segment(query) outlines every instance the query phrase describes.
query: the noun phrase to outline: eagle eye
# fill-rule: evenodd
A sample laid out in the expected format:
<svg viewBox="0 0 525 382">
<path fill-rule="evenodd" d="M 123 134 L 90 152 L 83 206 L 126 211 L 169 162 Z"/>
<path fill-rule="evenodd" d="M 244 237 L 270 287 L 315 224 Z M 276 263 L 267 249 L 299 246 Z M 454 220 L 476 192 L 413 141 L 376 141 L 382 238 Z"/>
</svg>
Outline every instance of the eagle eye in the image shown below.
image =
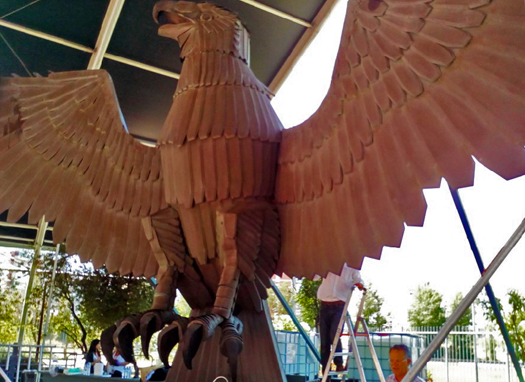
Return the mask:
<svg viewBox="0 0 525 382">
<path fill-rule="evenodd" d="M 213 15 L 209 13 L 202 13 L 200 16 L 201 21 L 202 21 L 206 22 L 211 20 L 213 19 Z"/>
</svg>

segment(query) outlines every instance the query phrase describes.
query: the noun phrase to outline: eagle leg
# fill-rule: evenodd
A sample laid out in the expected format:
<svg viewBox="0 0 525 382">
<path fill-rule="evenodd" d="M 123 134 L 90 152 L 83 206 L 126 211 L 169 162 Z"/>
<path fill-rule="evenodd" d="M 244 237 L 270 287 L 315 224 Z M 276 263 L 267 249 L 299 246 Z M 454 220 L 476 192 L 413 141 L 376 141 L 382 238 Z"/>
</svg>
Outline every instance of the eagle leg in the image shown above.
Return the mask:
<svg viewBox="0 0 525 382">
<path fill-rule="evenodd" d="M 217 239 L 220 258 L 223 266 L 212 313 L 196 318 L 188 325 L 183 342 L 183 359 L 187 368 L 191 370 L 192 366 L 192 360 L 196 354 L 202 342 L 212 337 L 218 325 L 222 328 L 221 345 L 221 353 L 227 357 L 232 372 L 232 376 L 236 375 L 237 357 L 242 349 L 242 324 L 239 319 L 232 316 L 232 312 L 235 305 L 237 290 L 239 284 L 240 272 L 238 265 L 238 257 L 236 241 L 236 232 L 237 214 L 217 212 Z"/>
</svg>

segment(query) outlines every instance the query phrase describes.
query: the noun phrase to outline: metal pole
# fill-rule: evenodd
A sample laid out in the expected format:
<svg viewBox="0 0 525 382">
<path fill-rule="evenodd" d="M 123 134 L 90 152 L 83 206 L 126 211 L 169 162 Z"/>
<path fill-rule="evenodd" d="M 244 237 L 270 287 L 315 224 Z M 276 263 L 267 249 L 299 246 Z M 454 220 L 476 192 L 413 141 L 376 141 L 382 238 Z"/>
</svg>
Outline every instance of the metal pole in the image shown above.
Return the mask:
<svg viewBox="0 0 525 382">
<path fill-rule="evenodd" d="M 469 292 L 460 303 L 444 325 L 430 344 L 425 350 L 405 376 L 401 382 L 411 382 L 431 358 L 433 353 L 438 349 L 453 328 L 456 323 L 462 316 L 496 271 L 525 232 L 525 221 L 524 219 L 511 237 L 493 260 L 489 266 Z"/>
<path fill-rule="evenodd" d="M 331 351 L 326 365 L 324 370 L 322 370 L 323 373 L 322 382 L 326 382 L 330 371 L 331 363 L 334 357 L 336 350 L 337 345 L 340 340 L 340 335 L 342 331 L 344 321 L 347 313 L 348 307 L 351 297 L 353 293 L 353 289 L 352 289 L 346 299 L 342 313 L 338 324 L 337 329 L 332 342 Z M 361 371 L 362 367 L 360 361 L 356 356 L 356 361 L 361 377 L 362 381 L 366 382 L 366 377 L 363 381 L 364 375 L 364 371 L 362 374 Z M 355 339 L 354 337 L 353 348 L 354 355 L 356 355 L 356 346 Z M 352 339 L 354 336 L 351 332 Z"/>
<path fill-rule="evenodd" d="M 104 55 L 109 45 L 110 40 L 112 36 L 117 22 L 124 4 L 125 0 L 111 0 L 108 6 L 96 44 L 93 55 L 91 57 L 88 65 L 88 69 L 100 69 Z"/>
<path fill-rule="evenodd" d="M 448 338 L 449 337 L 445 338 L 445 356 L 446 374 L 446 381 L 449 382 L 449 365 L 448 348 Z"/>
<path fill-rule="evenodd" d="M 521 369 L 519 361 L 514 348 L 500 310 L 494 293 L 490 284 L 485 285 L 486 292 L 493 310 L 498 324 L 506 344 L 507 350 L 511 358 L 519 380 L 521 382 L 525 382 Z M 463 206 L 459 195 L 457 191 L 449 188 L 453 199 L 471 248 L 480 272 L 482 275 L 485 271 L 483 262 L 467 217 L 466 212 Z"/>
<path fill-rule="evenodd" d="M 35 241 L 35 245 L 34 256 L 30 272 L 30 275 L 26 291 L 23 307 L 19 333 L 18 340 L 19 356 L 19 360 L 17 368 L 15 381 L 18 381 L 19 377 L 20 370 L 20 366 L 21 348 L 23 341 L 29 306 L 29 300 L 31 296 L 32 289 L 37 267 L 41 253 L 41 249 L 45 235 L 47 226 L 47 222 L 45 220 L 45 216 L 42 216 L 39 223 L 36 237 Z"/>
<path fill-rule="evenodd" d="M 11 382 L 8 376 L 1 367 L 0 370 L 0 376 L 5 380 L 3 381 L 10 382 Z"/>
<path fill-rule="evenodd" d="M 56 247 L 52 275 L 49 292 L 47 309 L 46 310 L 46 314 L 43 333 L 42 344 L 40 351 L 39 361 L 38 366 L 38 370 L 42 371 L 43 354 L 45 350 L 45 345 L 48 334 L 49 325 L 53 300 L 54 286 L 55 279 L 56 275 L 57 264 L 60 253 L 60 243 Z M 36 382 L 40 382 L 40 374 L 39 372 Z"/>
<path fill-rule="evenodd" d="M 507 371 L 507 381 L 510 382 L 511 380 L 510 367 L 509 356 L 510 355 L 506 354 L 505 362 Z"/>
<path fill-rule="evenodd" d="M 347 315 L 349 326 L 349 336 L 352 348 L 352 353 L 354 357 L 360 378 L 360 382 L 366 382 L 366 376 L 364 370 L 357 343 L 355 335 L 356 329 L 352 324 L 347 312 L 346 311 L 342 313 Z M 321 382 L 326 382 L 330 366 L 331 360 L 333 358 L 333 354 L 331 354 L 326 368 L 323 372 L 323 378 Z M 332 352 L 334 352 L 336 346 L 332 346 Z"/>
<path fill-rule="evenodd" d="M 18 339 L 18 345 L 21 346 L 22 345 L 29 306 L 29 299 L 31 295 L 34 279 L 40 256 L 41 252 L 40 250 L 43 242 L 47 225 L 47 222 L 44 221 L 45 217 L 43 216 L 40 221 L 38 227 L 37 236 L 35 240 L 35 248 L 34 256 L 30 272 L 30 276 L 26 290 L 20 327 Z"/>
<path fill-rule="evenodd" d="M 473 343 L 474 345 L 474 354 L 475 368 L 476 382 L 479 382 L 478 358 L 477 349 L 477 329 L 475 319 L 475 303 L 473 303 L 472 306 L 472 318 L 474 333 L 474 339 Z"/>
<path fill-rule="evenodd" d="M 270 278 L 270 283 L 272 289 L 283 306 L 287 312 L 290 316 L 293 322 L 304 339 L 307 345 L 312 352 L 312 353 L 320 363 L 321 358 L 319 353 L 315 346 L 310 339 L 308 335 L 304 330 L 297 319 L 293 311 L 275 283 Z"/>
</svg>

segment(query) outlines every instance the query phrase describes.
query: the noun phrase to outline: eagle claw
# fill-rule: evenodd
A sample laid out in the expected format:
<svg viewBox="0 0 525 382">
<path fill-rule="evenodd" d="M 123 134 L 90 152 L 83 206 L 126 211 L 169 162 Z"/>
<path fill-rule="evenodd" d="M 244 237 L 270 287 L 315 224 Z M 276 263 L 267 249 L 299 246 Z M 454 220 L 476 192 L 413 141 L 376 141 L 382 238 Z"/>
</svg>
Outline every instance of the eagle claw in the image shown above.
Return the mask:
<svg viewBox="0 0 525 382">
<path fill-rule="evenodd" d="M 224 317 L 214 313 L 208 314 L 196 318 L 188 324 L 188 326 L 184 335 L 183 344 L 183 359 L 186 366 L 190 371 L 192 368 L 192 361 L 196 354 L 202 342 L 212 337 L 215 331 L 216 327 L 224 321 Z"/>
<path fill-rule="evenodd" d="M 152 335 L 166 325 L 174 321 L 176 319 L 181 317 L 172 311 L 152 310 L 144 312 L 140 313 L 124 318 L 102 332 L 101 339 L 101 345 L 103 353 L 110 364 L 114 365 L 113 356 L 113 348 L 117 348 L 125 361 L 135 363 L 133 351 L 133 340 L 141 334 L 142 349 L 145 356 L 149 358 L 149 345 Z"/>
<path fill-rule="evenodd" d="M 167 367 L 169 367 L 169 355 L 174 346 L 181 341 L 186 330 L 189 321 L 187 318 L 178 316 L 180 318 L 175 319 L 171 324 L 167 326 L 159 333 L 158 340 L 158 351 L 159 357 L 161 361 Z"/>
</svg>

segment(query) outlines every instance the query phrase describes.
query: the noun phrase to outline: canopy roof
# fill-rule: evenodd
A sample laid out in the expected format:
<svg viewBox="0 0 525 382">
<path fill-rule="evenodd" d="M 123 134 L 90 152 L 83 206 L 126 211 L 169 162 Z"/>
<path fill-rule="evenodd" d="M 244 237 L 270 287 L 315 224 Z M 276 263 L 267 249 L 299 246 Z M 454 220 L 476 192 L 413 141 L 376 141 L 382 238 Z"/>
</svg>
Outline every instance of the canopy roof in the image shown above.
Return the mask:
<svg viewBox="0 0 525 382">
<path fill-rule="evenodd" d="M 172 40 L 157 35 L 157 26 L 152 18 L 152 10 L 156 0 L 92 0 L 88 1 L 34 0 L 9 0 L 0 2 L 0 77 L 11 76 L 46 75 L 50 72 L 77 70 L 100 67 L 108 71 L 113 79 L 122 111 L 130 133 L 137 139 L 153 144 L 156 140 L 169 109 L 181 67 L 178 45 Z M 237 13 L 251 33 L 251 66 L 256 76 L 275 93 L 295 62 L 316 32 L 337 0 L 214 0 L 213 2 Z M 37 230 L 17 225 L 7 227 L 5 213 L 0 215 L 0 245 L 33 245 Z M 50 245 L 52 239 L 49 233 L 44 244 Z"/>
</svg>

